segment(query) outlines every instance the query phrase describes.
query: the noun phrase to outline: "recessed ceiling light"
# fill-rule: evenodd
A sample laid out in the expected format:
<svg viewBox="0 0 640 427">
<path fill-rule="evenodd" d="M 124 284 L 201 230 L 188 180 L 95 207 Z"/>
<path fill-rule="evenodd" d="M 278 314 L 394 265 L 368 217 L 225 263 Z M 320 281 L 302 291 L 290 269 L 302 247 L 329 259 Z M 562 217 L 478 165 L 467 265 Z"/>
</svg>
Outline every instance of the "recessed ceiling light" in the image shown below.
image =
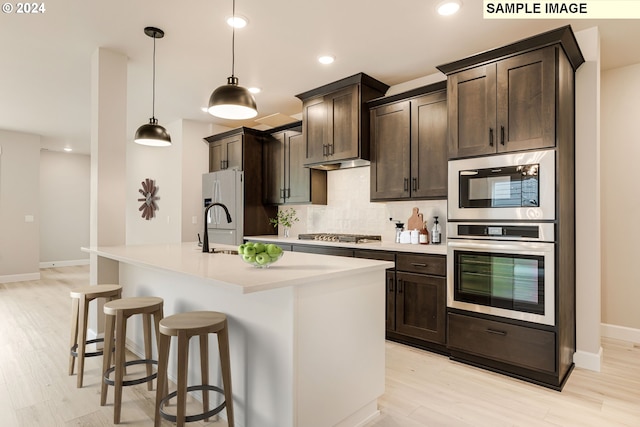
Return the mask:
<svg viewBox="0 0 640 427">
<path fill-rule="evenodd" d="M 248 19 L 245 17 L 240 15 L 236 15 L 234 16 L 228 17 L 226 21 L 229 26 L 237 28 L 244 28 L 248 23 Z"/>
<path fill-rule="evenodd" d="M 335 57 L 330 55 L 322 55 L 318 57 L 318 61 L 322 64 L 323 64 L 327 65 L 332 63 L 335 61 Z"/>
<path fill-rule="evenodd" d="M 261 88 L 257 87 L 249 87 L 248 89 L 250 93 L 256 94 L 261 92 Z"/>
<path fill-rule="evenodd" d="M 437 6 L 437 10 L 440 15 L 447 16 L 454 14 L 461 8 L 462 4 L 461 0 L 446 0 L 441 2 Z"/>
<path fill-rule="evenodd" d="M 62 149 L 66 152 L 71 152 L 72 150 L 72 148 L 66 147 Z"/>
</svg>

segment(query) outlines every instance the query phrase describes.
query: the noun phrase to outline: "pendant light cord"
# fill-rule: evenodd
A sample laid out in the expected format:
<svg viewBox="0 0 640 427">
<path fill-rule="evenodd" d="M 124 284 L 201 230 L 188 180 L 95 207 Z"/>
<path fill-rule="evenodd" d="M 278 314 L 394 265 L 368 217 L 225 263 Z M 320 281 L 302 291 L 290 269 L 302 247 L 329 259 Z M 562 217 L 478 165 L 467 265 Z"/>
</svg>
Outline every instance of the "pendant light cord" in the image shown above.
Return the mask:
<svg viewBox="0 0 640 427">
<path fill-rule="evenodd" d="M 236 26 L 235 17 L 235 0 L 233 0 L 232 3 L 232 23 L 233 21 L 232 30 L 232 71 L 231 76 L 234 77 L 235 65 L 235 24 Z"/>
<path fill-rule="evenodd" d="M 155 68 L 156 46 L 156 35 L 154 32 L 153 39 L 153 63 L 152 92 L 152 117 L 155 121 Z"/>
</svg>

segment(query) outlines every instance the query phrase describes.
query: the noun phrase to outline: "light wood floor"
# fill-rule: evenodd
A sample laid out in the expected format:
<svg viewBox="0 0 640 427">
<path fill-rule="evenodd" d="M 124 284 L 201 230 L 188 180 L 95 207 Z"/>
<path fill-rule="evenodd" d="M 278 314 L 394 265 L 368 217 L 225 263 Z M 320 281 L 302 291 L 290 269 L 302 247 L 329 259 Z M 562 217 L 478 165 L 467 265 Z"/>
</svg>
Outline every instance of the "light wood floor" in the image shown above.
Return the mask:
<svg viewBox="0 0 640 427">
<path fill-rule="evenodd" d="M 640 345 L 603 338 L 604 361 L 601 373 L 575 369 L 561 393 L 451 361 L 445 357 L 393 343 L 387 343 L 386 393 L 379 401 L 381 415 L 365 427 L 570 426 L 640 426 Z M 0 284 L 0 427 L 79 426 L 110 426 L 113 419 L 113 392 L 110 388 L 107 406 L 99 407 L 100 382 L 99 377 L 101 358 L 88 358 L 86 364 L 84 389 L 75 389 L 76 377 L 67 375 L 70 306 L 69 289 L 88 283 L 88 266 L 44 269 L 40 281 Z M 154 392 L 148 392 L 145 385 L 124 388 L 122 426 L 153 426 Z M 195 426 L 227 427 L 223 421 L 206 423 L 190 423 Z M 169 422 L 163 420 L 163 426 L 171 426 Z"/>
</svg>

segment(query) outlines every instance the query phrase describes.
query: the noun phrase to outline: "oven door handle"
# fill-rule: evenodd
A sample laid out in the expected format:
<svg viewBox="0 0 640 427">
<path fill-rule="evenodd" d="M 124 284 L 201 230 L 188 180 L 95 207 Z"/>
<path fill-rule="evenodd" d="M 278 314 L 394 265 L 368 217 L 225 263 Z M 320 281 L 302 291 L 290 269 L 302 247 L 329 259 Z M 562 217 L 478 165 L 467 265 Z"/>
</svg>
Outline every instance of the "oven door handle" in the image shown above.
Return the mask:
<svg viewBox="0 0 640 427">
<path fill-rule="evenodd" d="M 448 243 L 448 247 L 452 250 L 458 249 L 460 250 L 483 251 L 488 251 L 492 252 L 501 251 L 515 252 L 523 254 L 538 255 L 552 251 L 554 248 L 554 243 L 549 242 L 497 241 L 492 241 L 491 243 L 468 240 L 455 241 L 449 240 Z"/>
</svg>

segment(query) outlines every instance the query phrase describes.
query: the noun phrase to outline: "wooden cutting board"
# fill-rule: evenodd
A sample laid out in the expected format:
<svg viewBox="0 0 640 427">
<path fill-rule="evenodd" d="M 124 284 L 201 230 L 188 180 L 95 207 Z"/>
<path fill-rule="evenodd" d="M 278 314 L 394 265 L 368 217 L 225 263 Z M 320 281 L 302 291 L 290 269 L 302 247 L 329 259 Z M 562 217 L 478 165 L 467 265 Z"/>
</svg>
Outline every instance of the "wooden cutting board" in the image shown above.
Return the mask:
<svg viewBox="0 0 640 427">
<path fill-rule="evenodd" d="M 412 214 L 409 218 L 407 222 L 407 226 L 406 230 L 410 231 L 416 229 L 421 231 L 424 227 L 424 223 L 423 214 L 419 212 L 419 208 L 415 207 L 414 206 Z"/>
</svg>

